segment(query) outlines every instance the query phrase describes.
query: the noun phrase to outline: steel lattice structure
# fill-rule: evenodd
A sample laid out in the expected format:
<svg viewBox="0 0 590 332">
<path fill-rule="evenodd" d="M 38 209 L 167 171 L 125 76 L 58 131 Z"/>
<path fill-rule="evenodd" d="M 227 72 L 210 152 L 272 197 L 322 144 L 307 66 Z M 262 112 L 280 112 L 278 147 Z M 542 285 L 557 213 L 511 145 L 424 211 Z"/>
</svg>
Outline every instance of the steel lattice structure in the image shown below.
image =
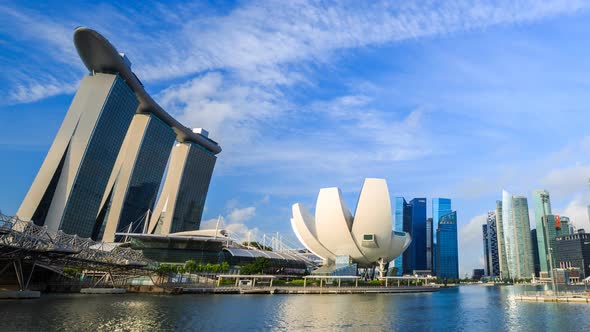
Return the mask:
<svg viewBox="0 0 590 332">
<path fill-rule="evenodd" d="M 72 266 L 82 265 L 86 267 L 98 268 L 102 267 L 122 269 L 151 269 L 156 266 L 155 262 L 145 258 L 141 252 L 115 244 L 95 241 L 73 235 L 66 234 L 61 231 L 54 232 L 48 231 L 46 227 L 36 225 L 29 221 L 21 221 L 18 217 L 5 215 L 0 212 L 0 260 L 37 260 L 52 264 Z"/>
</svg>

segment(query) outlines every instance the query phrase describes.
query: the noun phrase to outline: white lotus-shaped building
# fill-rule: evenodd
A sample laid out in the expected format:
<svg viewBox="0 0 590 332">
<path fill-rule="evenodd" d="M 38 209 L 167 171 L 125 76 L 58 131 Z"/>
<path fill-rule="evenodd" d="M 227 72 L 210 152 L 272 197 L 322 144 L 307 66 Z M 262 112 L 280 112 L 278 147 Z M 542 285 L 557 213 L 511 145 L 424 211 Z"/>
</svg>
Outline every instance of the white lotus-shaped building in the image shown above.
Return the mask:
<svg viewBox="0 0 590 332">
<path fill-rule="evenodd" d="M 367 267 L 379 265 L 382 272 L 385 264 L 401 255 L 411 242 L 411 238 L 408 233 L 392 231 L 392 215 L 391 204 L 387 184 L 384 179 L 369 178 L 364 181 L 357 205 L 355 217 L 347 208 L 339 188 L 322 188 L 316 202 L 315 219 L 301 203 L 294 204 L 292 208 L 293 216 L 291 220 L 292 227 L 298 238 L 305 246 L 309 250 L 326 261 L 328 265 L 335 264 L 337 257 L 350 257 L 358 266 Z"/>
</svg>

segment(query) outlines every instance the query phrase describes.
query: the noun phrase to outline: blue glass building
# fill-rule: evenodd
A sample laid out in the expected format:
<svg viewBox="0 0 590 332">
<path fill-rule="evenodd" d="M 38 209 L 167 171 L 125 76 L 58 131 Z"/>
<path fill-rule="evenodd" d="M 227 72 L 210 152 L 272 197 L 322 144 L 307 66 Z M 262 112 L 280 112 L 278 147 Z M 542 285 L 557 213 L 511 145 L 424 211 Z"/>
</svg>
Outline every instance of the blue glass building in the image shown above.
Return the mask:
<svg viewBox="0 0 590 332">
<path fill-rule="evenodd" d="M 433 221 L 435 225 L 437 225 L 440 219 L 440 217 L 451 213 L 452 212 L 451 203 L 451 199 L 445 198 L 433 198 L 432 201 L 432 211 Z"/>
<path fill-rule="evenodd" d="M 396 231 L 412 233 L 412 226 L 411 205 L 407 203 L 403 197 L 395 197 L 395 219 L 394 230 Z M 394 265 L 397 269 L 398 275 L 407 274 L 411 273 L 412 269 L 410 264 L 412 257 L 412 253 L 411 248 L 408 248 L 402 255 L 394 260 Z"/>
<path fill-rule="evenodd" d="M 436 234 L 437 241 L 436 250 L 436 271 L 437 277 L 444 279 L 446 278 L 459 279 L 458 262 L 458 250 L 457 227 L 457 218 L 456 211 L 449 214 L 441 216 L 438 224 L 438 228 Z"/>
<path fill-rule="evenodd" d="M 411 234 L 412 238 L 412 243 L 408 250 L 412 250 L 411 266 L 411 270 L 427 270 L 428 265 L 427 264 L 427 220 L 426 209 L 427 207 L 426 198 L 415 198 L 410 201 L 411 206 L 412 230 Z"/>
</svg>

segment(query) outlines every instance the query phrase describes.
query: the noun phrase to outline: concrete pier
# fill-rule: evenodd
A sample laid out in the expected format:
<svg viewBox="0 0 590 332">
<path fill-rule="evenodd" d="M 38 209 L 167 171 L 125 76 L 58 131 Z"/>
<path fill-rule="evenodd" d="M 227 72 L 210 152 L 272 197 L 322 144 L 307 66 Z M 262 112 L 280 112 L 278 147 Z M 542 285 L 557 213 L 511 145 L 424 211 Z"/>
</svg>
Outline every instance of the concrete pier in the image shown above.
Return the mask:
<svg viewBox="0 0 590 332">
<path fill-rule="evenodd" d="M 352 287 L 214 287 L 209 288 L 176 288 L 173 294 L 371 294 L 386 293 L 391 294 L 414 293 L 429 293 L 439 291 L 438 287 Z"/>
<path fill-rule="evenodd" d="M 40 298 L 41 293 L 38 291 L 31 291 L 27 290 L 23 291 L 13 290 L 2 290 L 4 291 L 0 291 L 0 299 L 36 299 Z"/>
<path fill-rule="evenodd" d="M 125 294 L 126 290 L 122 288 L 82 288 L 79 293 L 86 294 Z"/>
<path fill-rule="evenodd" d="M 558 296 L 560 297 L 554 296 L 517 296 L 514 298 L 518 301 L 537 302 L 560 302 L 583 303 L 590 303 L 590 297 L 584 296 Z"/>
</svg>

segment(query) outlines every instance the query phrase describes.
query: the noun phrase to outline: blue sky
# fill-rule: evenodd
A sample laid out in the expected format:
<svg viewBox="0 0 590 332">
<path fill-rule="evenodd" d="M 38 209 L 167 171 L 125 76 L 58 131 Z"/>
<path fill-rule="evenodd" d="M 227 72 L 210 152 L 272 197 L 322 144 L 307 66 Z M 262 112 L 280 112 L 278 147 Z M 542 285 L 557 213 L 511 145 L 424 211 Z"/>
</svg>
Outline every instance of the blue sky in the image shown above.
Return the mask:
<svg viewBox="0 0 590 332">
<path fill-rule="evenodd" d="M 21 1 L 0 3 L 0 127 L 0 210 L 14 214 L 36 173 L 63 118 L 79 82 L 86 71 L 72 43 L 72 29 L 81 25 L 98 30 L 131 59 L 133 68 L 155 99 L 188 127 L 205 127 L 224 149 L 219 158 L 209 192 L 204 221 L 222 216 L 227 227 L 239 234 L 251 229 L 254 234 L 281 232 L 290 242 L 295 242 L 289 223 L 291 204 L 301 202 L 312 209 L 321 187 L 338 186 L 344 191 L 348 206 L 354 208 L 364 177 L 386 177 L 392 197 L 451 197 L 459 218 L 460 266 L 462 275 L 481 265 L 481 225 L 503 189 L 530 197 L 532 190 L 542 188 L 551 191 L 554 212 L 570 216 L 576 226 L 590 228 L 585 206 L 590 203 L 590 137 L 588 133 L 590 94 L 590 48 L 586 40 L 590 29 L 590 3 L 582 1 L 534 1 L 378 2 L 362 5 L 355 1 L 338 3 L 298 1 L 252 2 L 215 1 L 196 3 L 168 2 L 164 5 L 148 1 L 116 3 L 90 1 L 82 3 Z"/>
</svg>

